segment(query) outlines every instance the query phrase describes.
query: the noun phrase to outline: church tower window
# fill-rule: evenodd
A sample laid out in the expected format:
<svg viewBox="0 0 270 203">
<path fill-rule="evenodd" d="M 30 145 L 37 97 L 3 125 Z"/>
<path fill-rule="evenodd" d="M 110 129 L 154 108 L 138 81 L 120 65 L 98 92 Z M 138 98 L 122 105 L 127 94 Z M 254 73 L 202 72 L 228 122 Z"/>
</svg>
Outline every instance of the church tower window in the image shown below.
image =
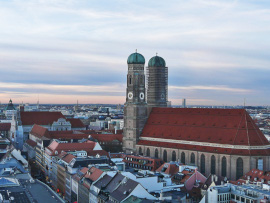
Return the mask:
<svg viewBox="0 0 270 203">
<path fill-rule="evenodd" d="M 238 181 L 239 178 L 243 176 L 243 159 L 239 157 L 237 160 L 236 167 L 236 178 Z"/>
<path fill-rule="evenodd" d="M 212 155 L 211 158 L 211 174 L 216 174 L 216 159 L 214 155 Z"/>
<path fill-rule="evenodd" d="M 205 171 L 205 156 L 203 153 L 201 156 L 201 162 L 200 160 L 201 164 L 200 162 L 201 166 L 201 173 L 203 173 L 204 175 Z"/>
<path fill-rule="evenodd" d="M 222 176 L 225 177 L 227 176 L 227 161 L 225 155 L 222 159 Z"/>
<path fill-rule="evenodd" d="M 167 151 L 165 149 L 163 152 L 163 161 L 166 162 L 167 162 Z"/>
</svg>

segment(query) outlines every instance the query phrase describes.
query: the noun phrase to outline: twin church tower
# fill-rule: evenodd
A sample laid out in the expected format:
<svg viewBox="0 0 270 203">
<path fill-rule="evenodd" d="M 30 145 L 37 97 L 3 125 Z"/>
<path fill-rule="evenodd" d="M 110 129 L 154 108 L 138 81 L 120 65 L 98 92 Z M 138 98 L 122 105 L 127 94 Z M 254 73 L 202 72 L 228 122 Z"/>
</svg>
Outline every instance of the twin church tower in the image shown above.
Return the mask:
<svg viewBox="0 0 270 203">
<path fill-rule="evenodd" d="M 136 145 L 139 139 L 139 137 L 147 120 L 149 114 L 150 114 L 152 107 L 167 107 L 168 99 L 168 67 L 167 67 L 164 59 L 158 56 L 155 56 L 150 59 L 146 68 L 146 76 L 144 69 L 145 64 L 145 60 L 144 56 L 136 52 L 130 55 L 127 60 L 128 68 L 127 80 L 126 97 L 126 101 L 124 107 L 124 127 L 123 131 L 124 135 L 123 140 L 123 148 L 124 152 L 129 153 L 136 153 Z"/>
</svg>

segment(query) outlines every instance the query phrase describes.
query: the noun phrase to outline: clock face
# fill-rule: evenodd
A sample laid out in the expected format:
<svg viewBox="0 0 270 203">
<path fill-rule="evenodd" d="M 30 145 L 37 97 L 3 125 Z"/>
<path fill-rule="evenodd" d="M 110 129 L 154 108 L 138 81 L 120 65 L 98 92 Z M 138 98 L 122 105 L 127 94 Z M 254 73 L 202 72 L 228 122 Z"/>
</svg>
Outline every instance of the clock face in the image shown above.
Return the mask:
<svg viewBox="0 0 270 203">
<path fill-rule="evenodd" d="M 128 94 L 128 99 L 132 99 L 133 98 L 133 94 L 134 93 L 130 92 Z"/>
<path fill-rule="evenodd" d="M 143 100 L 144 98 L 144 93 L 141 92 L 140 95 L 140 99 Z"/>
</svg>

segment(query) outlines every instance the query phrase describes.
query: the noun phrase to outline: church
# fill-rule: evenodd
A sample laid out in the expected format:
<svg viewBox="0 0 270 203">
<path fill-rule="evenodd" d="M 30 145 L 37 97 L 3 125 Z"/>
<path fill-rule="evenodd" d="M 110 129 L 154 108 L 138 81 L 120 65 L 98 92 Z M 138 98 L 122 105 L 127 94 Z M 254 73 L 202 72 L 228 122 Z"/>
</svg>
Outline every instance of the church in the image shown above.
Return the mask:
<svg viewBox="0 0 270 203">
<path fill-rule="evenodd" d="M 128 66 L 126 96 L 126 101 L 124 107 L 124 127 L 123 148 L 126 153 L 134 153 L 146 156 L 160 158 L 166 162 L 173 161 L 179 161 L 184 164 L 196 165 L 200 171 L 207 176 L 210 174 L 214 174 L 236 180 L 252 169 L 257 168 L 261 170 L 270 170 L 270 144 L 248 113 L 243 109 L 213 109 L 191 108 L 174 108 L 168 107 L 168 68 L 165 61 L 162 57 L 156 56 L 152 57 L 149 61 L 145 72 L 145 60 L 144 56 L 136 52 L 129 56 L 127 62 Z"/>
</svg>

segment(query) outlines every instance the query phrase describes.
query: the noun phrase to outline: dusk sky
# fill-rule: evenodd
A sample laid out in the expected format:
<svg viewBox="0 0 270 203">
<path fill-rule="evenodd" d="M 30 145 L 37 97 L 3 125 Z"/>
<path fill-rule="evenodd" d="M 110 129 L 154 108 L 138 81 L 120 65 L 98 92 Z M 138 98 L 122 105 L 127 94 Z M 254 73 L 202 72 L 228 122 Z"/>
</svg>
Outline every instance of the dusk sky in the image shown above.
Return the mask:
<svg viewBox="0 0 270 203">
<path fill-rule="evenodd" d="M 76 103 L 77 99 L 82 103 L 125 103 L 127 64 L 127 57 L 137 49 L 146 59 L 146 66 L 149 59 L 157 53 L 164 58 L 169 70 L 169 99 L 174 105 L 181 104 L 182 98 L 187 98 L 187 104 L 216 105 L 242 105 L 246 97 L 246 105 L 270 105 L 270 1 L 250 0 L 235 1 L 225 0 L 180 0 L 161 1 L 153 0 L 117 0 L 113 1 L 95 0 L 0 0 L 0 102 L 6 104 L 11 97 L 14 103 L 36 103 L 39 97 L 40 103 Z"/>
</svg>

